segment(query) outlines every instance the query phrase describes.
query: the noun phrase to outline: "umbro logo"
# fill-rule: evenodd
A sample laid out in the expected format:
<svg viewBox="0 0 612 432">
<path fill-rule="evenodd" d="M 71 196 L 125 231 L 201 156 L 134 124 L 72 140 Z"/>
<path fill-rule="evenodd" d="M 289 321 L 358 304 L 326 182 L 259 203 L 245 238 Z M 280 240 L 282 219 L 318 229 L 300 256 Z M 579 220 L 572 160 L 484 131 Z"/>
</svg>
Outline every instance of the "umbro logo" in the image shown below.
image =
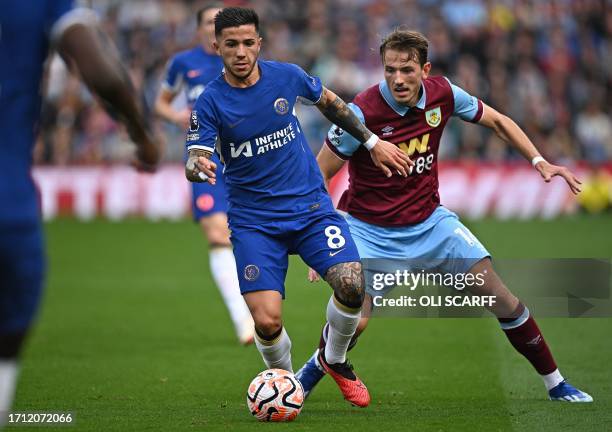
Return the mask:
<svg viewBox="0 0 612 432">
<path fill-rule="evenodd" d="M 329 256 L 332 257 L 336 255 L 344 250 L 344 248 L 341 249 L 333 252 L 330 251 L 329 254 Z"/>
<path fill-rule="evenodd" d="M 391 135 L 394 129 L 394 127 L 388 125 L 381 129 L 382 133 L 383 131 L 383 136 L 386 136 Z"/>
</svg>

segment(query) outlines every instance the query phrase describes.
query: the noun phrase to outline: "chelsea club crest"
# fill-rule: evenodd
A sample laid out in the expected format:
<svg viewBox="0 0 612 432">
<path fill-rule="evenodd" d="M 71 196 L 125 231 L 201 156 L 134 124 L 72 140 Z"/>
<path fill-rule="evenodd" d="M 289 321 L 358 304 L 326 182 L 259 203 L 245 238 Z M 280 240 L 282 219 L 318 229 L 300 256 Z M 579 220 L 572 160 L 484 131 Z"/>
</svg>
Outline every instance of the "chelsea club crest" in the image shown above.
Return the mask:
<svg viewBox="0 0 612 432">
<path fill-rule="evenodd" d="M 274 108 L 277 114 L 282 115 L 284 115 L 288 113 L 289 109 L 289 103 L 287 99 L 283 98 L 278 98 L 274 103 Z"/>
<path fill-rule="evenodd" d="M 248 281 L 254 282 L 259 276 L 260 272 L 259 267 L 253 264 L 250 264 L 245 267 L 244 272 L 244 278 Z"/>
</svg>

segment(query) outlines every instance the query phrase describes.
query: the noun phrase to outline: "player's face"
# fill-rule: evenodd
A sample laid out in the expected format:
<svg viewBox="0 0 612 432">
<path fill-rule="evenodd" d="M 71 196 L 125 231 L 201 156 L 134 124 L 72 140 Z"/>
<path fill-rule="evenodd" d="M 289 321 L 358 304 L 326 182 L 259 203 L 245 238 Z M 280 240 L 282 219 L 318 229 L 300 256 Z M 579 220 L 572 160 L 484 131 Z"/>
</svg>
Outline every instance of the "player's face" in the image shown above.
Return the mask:
<svg viewBox="0 0 612 432">
<path fill-rule="evenodd" d="M 412 53 L 388 49 L 384 53 L 383 60 L 385 80 L 395 101 L 403 105 L 411 106 L 415 106 L 418 101 L 422 80 L 428 76 L 431 66 L 429 62 L 425 63 L 423 67 L 410 55 Z"/>
<path fill-rule="evenodd" d="M 261 46 L 261 39 L 253 24 L 236 27 L 232 27 L 223 29 L 221 35 L 216 39 L 215 46 L 223 60 L 226 72 L 232 75 L 239 80 L 245 80 L 251 75 L 255 67 Z"/>
<path fill-rule="evenodd" d="M 210 45 L 215 39 L 215 30 L 214 21 L 215 15 L 222 9 L 216 8 L 206 10 L 203 14 L 202 20 L 198 28 L 198 32 L 199 38 L 203 44 Z"/>
</svg>

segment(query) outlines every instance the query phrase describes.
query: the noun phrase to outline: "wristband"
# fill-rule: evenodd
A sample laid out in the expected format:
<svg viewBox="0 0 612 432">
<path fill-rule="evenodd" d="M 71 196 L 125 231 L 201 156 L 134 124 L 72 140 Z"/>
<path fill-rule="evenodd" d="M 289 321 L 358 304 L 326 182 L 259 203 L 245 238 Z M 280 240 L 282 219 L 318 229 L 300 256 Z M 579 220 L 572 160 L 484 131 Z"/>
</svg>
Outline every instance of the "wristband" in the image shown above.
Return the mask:
<svg viewBox="0 0 612 432">
<path fill-rule="evenodd" d="M 546 161 L 542 156 L 538 155 L 539 156 L 535 156 L 531 161 L 532 167 L 533 165 L 534 169 L 539 162 L 544 162 Z"/>
<path fill-rule="evenodd" d="M 378 142 L 379 138 L 376 134 L 372 134 L 370 138 L 365 142 L 363 144 L 365 148 L 369 151 L 371 151 L 376 144 Z"/>
</svg>

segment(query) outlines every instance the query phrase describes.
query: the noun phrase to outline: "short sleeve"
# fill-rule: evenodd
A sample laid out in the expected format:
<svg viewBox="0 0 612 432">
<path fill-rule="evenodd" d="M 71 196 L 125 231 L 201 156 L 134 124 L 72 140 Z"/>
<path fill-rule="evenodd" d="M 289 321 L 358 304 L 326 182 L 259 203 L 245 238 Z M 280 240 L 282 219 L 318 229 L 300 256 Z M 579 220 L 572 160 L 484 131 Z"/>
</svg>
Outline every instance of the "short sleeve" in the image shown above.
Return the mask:
<svg viewBox="0 0 612 432">
<path fill-rule="evenodd" d="M 342 159 L 346 160 L 350 158 L 356 150 L 360 147 L 361 143 L 351 135 L 336 125 L 332 125 L 328 132 L 325 142 L 332 152 Z M 352 103 L 347 104 L 350 108 L 360 120 L 363 124 L 365 121 L 363 113 L 359 107 Z"/>
<path fill-rule="evenodd" d="M 297 77 L 297 94 L 308 102 L 314 104 L 320 100 L 323 88 L 320 78 L 307 74 L 303 69 L 296 65 L 292 64 L 290 65 L 294 70 Z"/>
<path fill-rule="evenodd" d="M 74 24 L 80 23 L 90 25 L 97 24 L 97 16 L 91 9 L 80 7 L 74 8 L 74 0 L 50 0 L 47 4 L 46 27 L 52 44 L 56 44 L 64 31 Z"/>
<path fill-rule="evenodd" d="M 162 84 L 163 88 L 169 91 L 173 94 L 177 94 L 182 86 L 183 78 L 181 71 L 180 63 L 175 56 L 167 64 L 163 83 Z"/>
<path fill-rule="evenodd" d="M 218 134 L 218 125 L 211 101 L 203 94 L 196 102 L 191 113 L 190 126 L 186 138 L 186 144 L 187 150 L 197 148 L 212 152 L 214 152 Z"/>
<path fill-rule="evenodd" d="M 449 81 L 453 93 L 454 101 L 454 110 L 453 115 L 458 117 L 465 121 L 477 123 L 482 116 L 483 108 L 482 102 L 477 98 L 471 95 L 461 88 L 453 84 Z"/>
</svg>

